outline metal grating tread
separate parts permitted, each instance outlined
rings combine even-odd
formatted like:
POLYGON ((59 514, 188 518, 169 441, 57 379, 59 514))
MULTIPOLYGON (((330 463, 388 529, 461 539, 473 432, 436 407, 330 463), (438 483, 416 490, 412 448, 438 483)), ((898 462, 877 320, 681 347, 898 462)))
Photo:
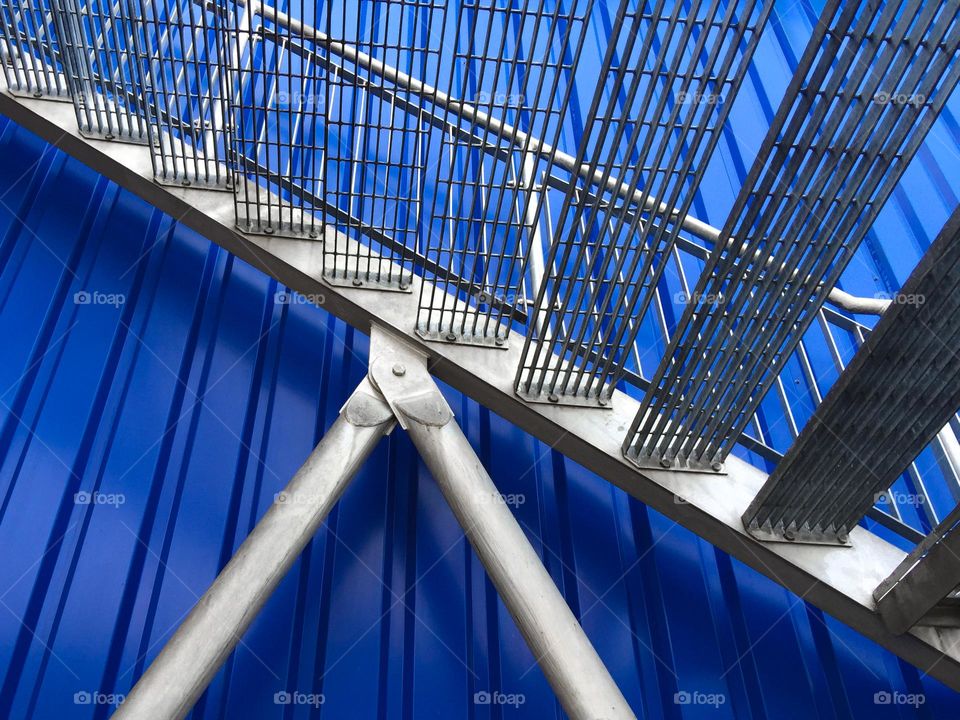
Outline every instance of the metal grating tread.
POLYGON ((908 2, 828 3, 755 162, 660 363, 623 447, 626 454, 640 464, 715 466, 727 456, 843 271, 960 79, 960 8, 955 2, 908 2))
POLYGON ((885 314, 743 516, 744 523, 751 533, 763 539, 807 539, 826 542, 841 542, 877 500, 952 417, 960 403, 960 356, 953 349, 960 346, 960 211, 956 211, 904 286, 898 299, 885 314))

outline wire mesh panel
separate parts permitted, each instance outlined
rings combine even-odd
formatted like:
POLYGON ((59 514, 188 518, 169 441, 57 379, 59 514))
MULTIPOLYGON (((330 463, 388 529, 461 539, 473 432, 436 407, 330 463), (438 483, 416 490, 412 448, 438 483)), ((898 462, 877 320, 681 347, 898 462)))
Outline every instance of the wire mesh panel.
POLYGON ((313 61, 291 52, 291 38, 281 31, 274 20, 267 20, 253 13, 249 5, 235 13, 229 39, 224 43, 229 49, 226 61, 231 92, 228 97, 228 129, 230 161, 235 171, 251 181, 246 183, 237 182, 236 209, 238 227, 248 232, 302 234, 308 229, 312 237, 318 237, 319 230, 311 215, 298 212, 303 200, 296 193, 314 190, 324 129, 314 98, 323 94, 321 72, 313 61), (291 136, 295 127, 303 150, 298 153, 291 136))
POLYGON ((412 273, 409 248, 415 248, 425 171, 424 126, 421 109, 392 75, 437 65, 436 37, 430 28, 443 17, 443 5, 425 0, 391 0, 358 6, 317 2, 298 6, 296 18, 264 8, 259 16, 238 15, 234 28, 231 75, 236 92, 230 100, 232 162, 251 181, 240 186, 237 195, 237 223, 246 231, 324 239, 324 275, 335 284, 408 290, 412 273))
POLYGON ((327 136, 321 185, 327 207, 325 215, 336 223, 339 234, 325 237, 324 274, 335 284, 408 290, 413 272, 412 256, 418 248, 423 212, 424 190, 428 169, 429 134, 424 97, 408 91, 395 75, 422 78, 440 66, 441 36, 447 5, 436 0, 393 0, 368 3, 362 11, 345 3, 329 7, 325 29, 357 52, 342 54, 328 73, 325 89, 327 136))
POLYGON ((0 5, 0 53, 8 89, 12 92, 32 95, 36 97, 47 96, 69 98, 69 89, 59 60, 60 48, 53 14, 48 0, 20 0, 20 2, 7 2, 0 5))
POLYGON ((224 126, 227 79, 222 58, 227 49, 223 47, 225 36, 222 30, 230 21, 227 3, 199 3, 194 0, 133 0, 149 59, 147 74, 146 103, 150 107, 151 139, 155 177, 161 182, 187 185, 198 183, 208 186, 227 188, 231 185, 225 155, 224 126))
POLYGON ((144 71, 147 62, 144 39, 141 34, 141 25, 135 21, 137 11, 130 4, 130 0, 53 0, 61 30, 60 45, 81 133, 98 137, 144 143, 149 141, 146 98, 147 79, 144 71))
POLYGON ((868 229, 926 135, 960 77, 956 54, 960 45, 959 6, 950 2, 914 2, 888 2, 879 13, 857 3, 828 3, 743 188, 665 354, 623 446, 626 453, 640 463, 715 465, 726 457, 868 229))
POLYGON ((633 10, 627 1, 620 6, 620 30, 611 37, 592 107, 579 143, 577 164, 583 168, 566 189, 547 260, 545 281, 540 287, 517 379, 519 393, 531 400, 593 402, 604 405, 627 367, 641 323, 674 248, 685 217, 747 69, 773 3, 749 1, 723 4, 706 0, 689 3, 645 3, 633 10))
POLYGON ((447 29, 451 59, 435 80, 443 99, 443 118, 455 128, 443 134, 437 154, 438 182, 431 206, 425 253, 428 260, 448 270, 437 285, 421 295, 416 330, 426 339, 504 346, 515 310, 525 299, 523 265, 528 252, 543 254, 545 238, 541 235, 540 184, 555 157, 558 140, 567 126, 573 84, 570 72, 577 64, 587 37, 594 0, 563 2, 507 2, 503 0, 466 0, 460 4, 454 25, 447 29))

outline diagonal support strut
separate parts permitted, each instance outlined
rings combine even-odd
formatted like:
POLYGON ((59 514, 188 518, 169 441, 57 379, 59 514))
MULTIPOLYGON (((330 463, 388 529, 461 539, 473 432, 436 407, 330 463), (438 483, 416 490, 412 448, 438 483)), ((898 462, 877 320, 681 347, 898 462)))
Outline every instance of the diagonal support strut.
POLYGON ((468 442, 428 370, 425 356, 373 325, 371 336, 371 378, 393 409, 400 425, 407 431, 438 485, 567 714, 572 718, 634 718, 632 711, 509 508, 500 499, 500 494, 468 442))
POLYGON ((344 406, 335 422, 284 490, 277 495, 274 502, 135 685, 113 717, 119 720, 174 720, 186 716, 322 523, 379 440, 394 428, 394 415, 365 378, 344 406))

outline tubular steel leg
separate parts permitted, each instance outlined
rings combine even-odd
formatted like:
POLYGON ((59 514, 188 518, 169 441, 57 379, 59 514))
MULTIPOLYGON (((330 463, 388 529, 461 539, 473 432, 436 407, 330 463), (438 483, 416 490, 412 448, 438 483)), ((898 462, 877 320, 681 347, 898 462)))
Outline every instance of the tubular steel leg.
POLYGON ((349 481, 380 440, 394 425, 392 412, 365 379, 344 407, 342 413, 306 461, 164 647, 113 716, 117 720, 177 720, 188 713, 344 491, 349 481))
MULTIPOLYGON (((635 718, 629 706, 527 538, 467 440, 427 370, 423 357, 384 339, 384 353, 375 358, 370 370, 372 379, 396 413, 400 425, 406 429, 441 490, 567 714, 575 720, 635 718)), ((376 348, 381 337, 375 328, 372 337, 376 348)))

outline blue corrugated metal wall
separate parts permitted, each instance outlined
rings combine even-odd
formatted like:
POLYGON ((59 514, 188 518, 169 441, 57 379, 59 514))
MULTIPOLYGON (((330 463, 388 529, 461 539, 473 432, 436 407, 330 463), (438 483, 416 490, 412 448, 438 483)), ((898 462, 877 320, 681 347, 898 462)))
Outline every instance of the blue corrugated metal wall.
MULTIPOLYGON (((0 573, 0 718, 105 718, 112 694, 126 692, 309 451, 365 370, 367 340, 321 311, 293 301, 267 278, 0 118, 0 573)), ((501 490, 525 498, 515 511, 638 715, 647 718, 960 718, 960 697, 934 681, 476 405, 451 392, 447 396, 501 490), (875 704, 875 694, 893 691, 925 698, 921 706, 875 704), (721 694, 720 706, 677 704, 683 693, 721 694)), ((407 440, 399 433, 381 446, 192 715, 196 718, 445 718, 552 717, 560 714, 548 687, 407 440), (322 693, 323 705, 275 704, 277 692, 322 693), (477 704, 475 693, 522 694, 522 705, 477 704)), ((953 207, 960 191, 960 130, 953 101, 843 280, 845 289, 862 294, 896 290, 953 207)), ((817 4, 803 0, 779 5, 694 209, 698 216, 720 224, 754 155, 816 17, 817 4)), ((811 404, 799 380, 794 400, 803 415, 811 404)))
MULTIPOLYGON (((10 123, 0 134, 0 417, 0 654, 0 714, 12 718, 104 718, 110 693, 125 693, 315 443, 365 369, 367 340, 318 309, 288 302, 273 282, 10 123)), ((639 716, 650 718, 707 717, 769 718, 958 717, 960 697, 478 406, 451 391, 448 398, 501 490, 525 497, 516 513, 639 716), (923 693, 921 708, 874 704, 875 692, 923 693), (677 704, 676 692, 722 694, 720 707, 677 704)), ((381 445, 194 712, 193 718, 425 718, 548 717, 560 715, 552 694, 407 439, 399 433, 381 445), (276 692, 323 693, 320 707, 275 703, 276 692), (475 704, 475 693, 498 692, 523 695, 521 705, 475 704)))

